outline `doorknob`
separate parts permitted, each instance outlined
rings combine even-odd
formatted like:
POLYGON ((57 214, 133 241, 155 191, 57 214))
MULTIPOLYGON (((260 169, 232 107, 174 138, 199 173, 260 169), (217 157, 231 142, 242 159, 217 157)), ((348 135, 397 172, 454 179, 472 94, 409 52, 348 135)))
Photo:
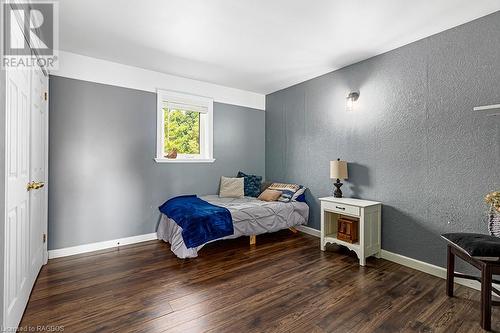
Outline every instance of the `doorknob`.
POLYGON ((45 184, 42 182, 35 182, 33 181, 27 184, 27 191, 39 189, 43 187, 44 187, 45 184))

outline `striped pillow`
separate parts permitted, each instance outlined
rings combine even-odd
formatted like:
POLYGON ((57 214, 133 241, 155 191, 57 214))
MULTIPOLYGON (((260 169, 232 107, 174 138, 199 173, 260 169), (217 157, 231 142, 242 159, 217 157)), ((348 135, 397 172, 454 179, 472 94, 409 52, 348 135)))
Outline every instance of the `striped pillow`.
POLYGON ((290 202, 295 193, 300 189, 300 186, 296 184, 277 183, 273 183, 267 188, 271 190, 281 191, 282 193, 280 197, 277 201, 284 202, 290 202))

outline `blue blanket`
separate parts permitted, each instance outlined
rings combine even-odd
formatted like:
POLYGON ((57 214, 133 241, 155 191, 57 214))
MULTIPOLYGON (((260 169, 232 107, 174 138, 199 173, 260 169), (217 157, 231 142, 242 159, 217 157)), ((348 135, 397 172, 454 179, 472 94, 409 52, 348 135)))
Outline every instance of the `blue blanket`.
POLYGON ((173 198, 167 201, 158 208, 164 214, 175 221, 182 229, 182 237, 187 248, 192 248, 206 243, 210 241, 230 235, 234 233, 232 218, 228 209, 213 205, 199 198, 195 195, 187 195, 173 198))

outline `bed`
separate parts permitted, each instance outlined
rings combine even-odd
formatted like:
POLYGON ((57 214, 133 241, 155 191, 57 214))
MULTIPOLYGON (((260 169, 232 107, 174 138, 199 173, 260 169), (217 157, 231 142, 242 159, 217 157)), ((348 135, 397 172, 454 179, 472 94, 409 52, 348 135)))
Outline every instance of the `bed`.
MULTIPOLYGON (((243 236, 253 236, 266 233, 275 232, 284 229, 292 228, 307 223, 309 211, 307 203, 294 201, 286 203, 280 202, 268 202, 259 200, 253 197, 235 198, 221 198, 217 195, 207 195, 200 198, 214 205, 227 208, 231 214, 234 231, 232 235, 221 238, 219 239, 231 239, 243 236)), ((172 252, 179 258, 193 258, 198 256, 198 252, 206 243, 196 247, 191 248, 187 248, 181 235, 182 229, 175 221, 162 214, 157 233, 158 239, 170 243, 172 252)))

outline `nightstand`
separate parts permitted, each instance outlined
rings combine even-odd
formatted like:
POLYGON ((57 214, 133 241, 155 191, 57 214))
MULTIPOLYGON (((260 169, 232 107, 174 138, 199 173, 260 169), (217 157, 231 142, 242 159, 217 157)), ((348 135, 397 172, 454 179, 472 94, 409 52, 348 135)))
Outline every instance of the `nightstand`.
POLYGON ((323 252, 327 243, 338 244, 346 247, 353 251, 358 255, 360 266, 365 266, 366 258, 373 255, 380 258, 381 242, 381 208, 382 204, 379 202, 348 198, 323 197, 318 199, 321 201, 321 240, 320 247, 323 252), (359 238, 357 242, 351 243, 337 238, 337 231, 338 219, 342 216, 359 219, 359 238))

